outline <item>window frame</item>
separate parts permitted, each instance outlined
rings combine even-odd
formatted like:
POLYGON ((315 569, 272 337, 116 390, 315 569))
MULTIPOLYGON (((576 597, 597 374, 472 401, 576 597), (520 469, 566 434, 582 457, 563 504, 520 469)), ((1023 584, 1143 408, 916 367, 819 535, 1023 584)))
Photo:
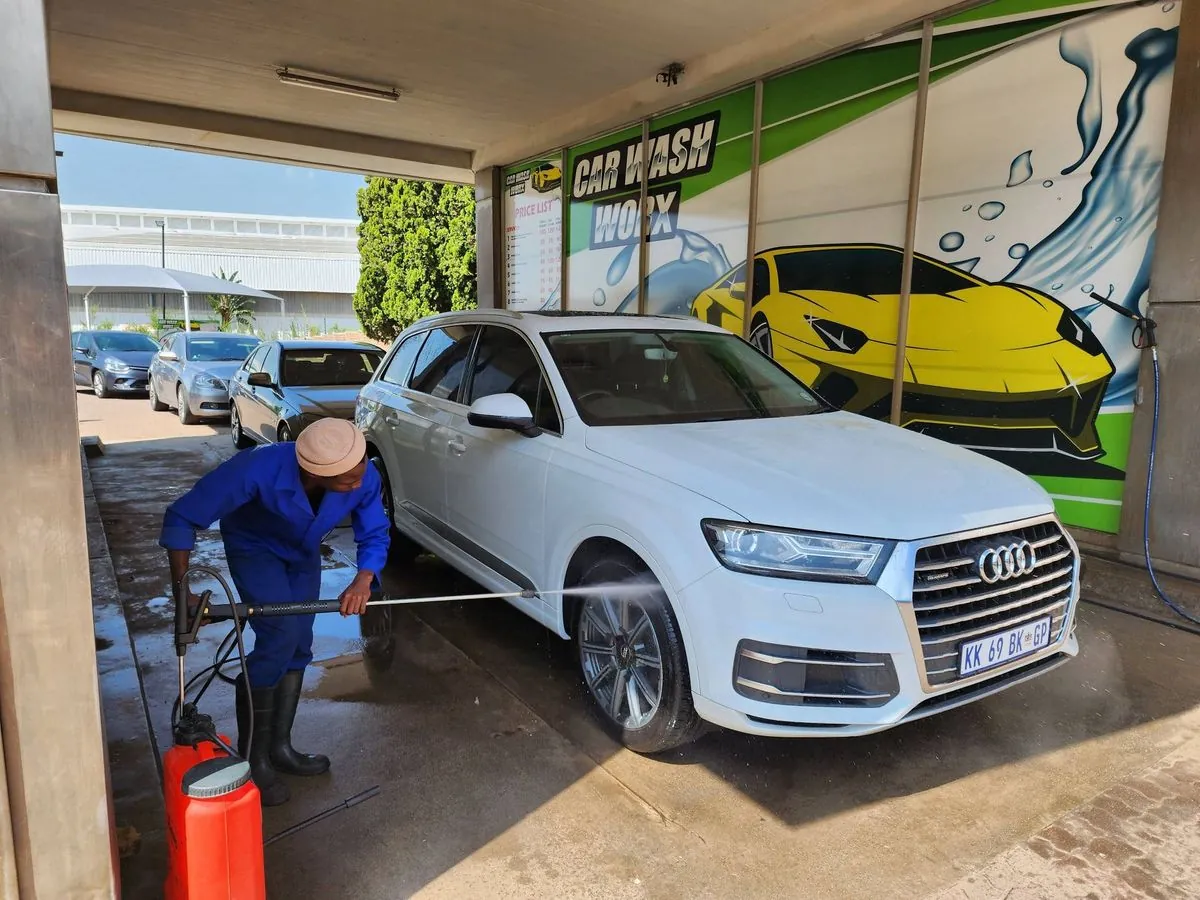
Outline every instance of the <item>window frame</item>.
MULTIPOLYGON (((501 328, 517 334, 530 351, 539 369, 542 380, 551 399, 558 425, 557 430, 542 429, 543 433, 561 437, 565 429, 565 419, 562 413, 562 408, 552 383, 548 375, 545 363, 533 342, 523 331, 504 322, 491 322, 486 321, 478 323, 479 328, 468 358, 464 395, 470 402, 465 404, 468 408, 474 400, 473 393, 475 374, 475 366, 480 342, 485 329, 491 327, 501 328)), ((536 422, 536 410, 531 410, 536 422)))

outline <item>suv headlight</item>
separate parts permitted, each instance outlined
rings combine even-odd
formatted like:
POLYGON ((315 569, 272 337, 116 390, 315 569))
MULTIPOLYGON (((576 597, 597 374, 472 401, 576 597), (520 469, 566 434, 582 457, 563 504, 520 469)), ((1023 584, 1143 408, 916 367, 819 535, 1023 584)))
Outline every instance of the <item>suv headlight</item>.
POLYGON ((806 532, 706 519, 702 524, 708 543, 721 564, 732 570, 746 573, 802 580, 875 584, 895 545, 890 541, 806 532))
POLYGON ((227 390, 227 385, 220 378, 207 374, 200 374, 195 377, 193 383, 194 387, 199 388, 223 391, 227 390))
POLYGON ((113 358, 109 358, 104 361, 103 366, 106 371, 115 374, 124 374, 130 372, 129 365, 119 360, 113 358))

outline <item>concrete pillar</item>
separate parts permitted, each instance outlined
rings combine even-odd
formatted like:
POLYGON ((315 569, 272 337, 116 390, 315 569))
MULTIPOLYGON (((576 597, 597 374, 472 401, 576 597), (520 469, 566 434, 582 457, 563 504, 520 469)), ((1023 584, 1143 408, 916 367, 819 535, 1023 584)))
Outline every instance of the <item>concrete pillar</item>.
POLYGON ((501 170, 497 167, 489 167, 475 173, 475 180, 478 304, 480 308, 504 308, 504 267, 501 170))
POLYGON ((0 4, 0 423, 0 633, 0 713, 5 791, 0 791, 0 850, 0 891, 6 899, 113 898, 117 890, 100 713, 79 460, 76 405, 70 369, 69 327, 48 81, 46 28, 42 0, 6 0, 0 4))
MULTIPOLYGON (((1181 5, 1182 16, 1174 78, 1150 291, 1152 317, 1157 320, 1162 384, 1161 409, 1150 533, 1153 558, 1184 574, 1200 574, 1200 473, 1196 459, 1200 444, 1200 420, 1195 411, 1195 398, 1200 379, 1200 245, 1195 238, 1200 221, 1200 172, 1195 163, 1196 148, 1200 145, 1200 1, 1190 0, 1181 5)), ((1143 357, 1139 380, 1139 402, 1136 407, 1118 546, 1124 559, 1141 560, 1147 460, 1152 414, 1152 376, 1148 352, 1143 357)))

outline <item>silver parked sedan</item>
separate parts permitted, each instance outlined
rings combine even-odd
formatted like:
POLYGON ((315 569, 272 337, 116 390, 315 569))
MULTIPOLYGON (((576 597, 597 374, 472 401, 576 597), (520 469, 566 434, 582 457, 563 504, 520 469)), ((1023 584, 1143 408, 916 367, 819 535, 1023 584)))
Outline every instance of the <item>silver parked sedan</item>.
POLYGON ((234 375, 230 383, 231 406, 231 434, 236 447, 242 449, 257 443, 270 443, 294 440, 305 426, 320 418, 333 417, 353 420, 359 391, 370 379, 384 357, 384 351, 371 344, 295 340, 269 342, 256 349, 234 375))
POLYGON ((228 382, 243 361, 262 342, 254 336, 209 332, 178 333, 162 338, 161 348, 151 362, 149 373, 149 400, 152 410, 161 411, 171 408, 176 409, 182 424, 193 424, 203 419, 229 416, 230 407, 228 382))

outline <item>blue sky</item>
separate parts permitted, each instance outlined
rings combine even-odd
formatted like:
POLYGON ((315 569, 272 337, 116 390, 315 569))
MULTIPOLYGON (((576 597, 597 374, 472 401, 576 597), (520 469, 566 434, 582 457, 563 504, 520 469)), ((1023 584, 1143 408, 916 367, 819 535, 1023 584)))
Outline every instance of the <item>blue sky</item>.
POLYGON ((275 215, 356 218, 356 191, 364 182, 362 176, 196 153, 57 134, 54 142, 63 155, 58 160, 60 200, 67 204, 119 206, 275 215))

